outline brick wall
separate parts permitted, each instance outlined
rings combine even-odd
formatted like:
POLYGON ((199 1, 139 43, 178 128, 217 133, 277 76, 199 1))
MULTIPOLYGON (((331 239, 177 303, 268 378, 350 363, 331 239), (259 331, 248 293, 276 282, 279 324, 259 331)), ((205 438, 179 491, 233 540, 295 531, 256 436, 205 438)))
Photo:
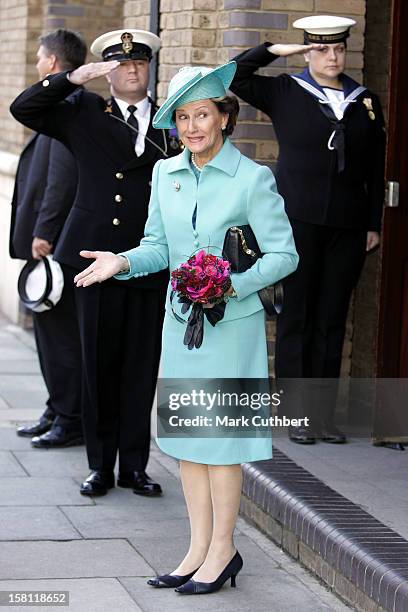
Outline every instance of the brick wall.
MULTIPOLYGON (((216 65, 227 61, 242 50, 268 40, 272 42, 302 42, 302 32, 293 30, 292 25, 297 18, 313 14, 338 14, 339 4, 337 0, 160 0, 160 23, 162 46, 159 57, 157 96, 159 104, 165 99, 169 80, 182 65, 191 64, 216 65)), ((268 117, 246 104, 242 104, 239 123, 234 134, 234 141, 243 153, 264 164, 274 167, 279 151, 273 128, 268 117)), ((347 73, 359 81, 362 77, 366 0, 344 0, 341 4, 341 14, 351 17, 357 21, 348 43, 347 73)), ((125 24, 134 27, 147 27, 149 20, 149 2, 145 0, 125 0, 125 24)), ((293 56, 286 59, 279 59, 270 66, 262 70, 262 74, 273 76, 284 71, 295 72, 304 67, 303 56, 293 56)), ((350 373, 353 328, 351 307, 344 347, 343 374, 350 373)), ((274 330, 274 321, 267 323, 270 352, 273 356, 274 330)), ((272 371, 273 365, 271 356, 270 365, 272 371)))
POLYGON ((124 27, 149 30, 150 14, 150 0, 126 0, 124 4, 124 27))
MULTIPOLYGON (((123 21, 123 0, 67 0, 63 2, 55 0, 0 0, 0 55, 5 59, 0 76, 0 150, 19 153, 28 133, 10 116, 8 109, 10 102, 26 87, 37 80, 35 55, 38 47, 38 36, 42 33, 62 27, 81 32, 89 45, 95 37, 106 31, 121 28, 123 21)), ((104 81, 92 83, 92 88, 106 95, 108 90, 104 81)))
POLYGON ((8 110, 9 104, 25 86, 27 81, 27 64, 26 59, 33 39, 37 38, 41 30, 41 20, 42 0, 1 0, 0 7, 0 54, 3 59, 2 69, 0 73, 0 150, 18 153, 25 139, 23 128, 10 117, 8 110))

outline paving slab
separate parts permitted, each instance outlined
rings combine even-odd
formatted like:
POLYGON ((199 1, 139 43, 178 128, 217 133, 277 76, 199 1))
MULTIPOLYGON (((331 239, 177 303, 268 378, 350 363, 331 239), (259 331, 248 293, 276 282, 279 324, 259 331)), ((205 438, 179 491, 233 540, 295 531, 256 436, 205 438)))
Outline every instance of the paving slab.
MULTIPOLYGON (((185 555, 189 547, 189 527, 187 523, 184 526, 184 532, 175 538, 171 526, 167 531, 167 535, 163 534, 157 535, 155 527, 152 528, 149 535, 139 535, 129 540, 133 545, 153 568, 157 574, 167 573, 173 570, 180 562, 185 555)), ((272 568, 278 568, 278 563, 274 561, 247 536, 243 535, 235 535, 235 544, 240 553, 245 560, 245 565, 241 573, 251 575, 261 575, 265 572, 265 567, 272 568)))
MULTIPOLYGON (((0 392, 4 400, 16 410, 25 410, 29 411, 35 409, 34 413, 28 412, 29 416, 25 416, 19 415, 18 418, 33 419, 37 419, 43 411, 48 395, 45 389, 28 389, 20 388, 16 385, 15 387, 8 389, 2 389, 0 392)), ((32 378, 36 378, 33 375, 32 378)))
POLYGON ((27 375, 32 374, 41 375, 40 364, 38 363, 38 359, 33 360, 32 355, 28 356, 21 359, 5 359, 3 349, 3 341, 0 337, 1 354, 0 365, 0 374, 22 374, 27 375))
POLYGON ((108 506, 121 504, 125 492, 127 497, 130 493, 133 499, 133 503, 137 503, 142 509, 144 508, 148 511, 151 509, 153 513, 159 508, 163 508, 164 502, 167 508, 174 508, 174 511, 178 513, 173 516, 180 516, 179 512, 182 511, 184 516, 186 512, 181 509, 186 507, 183 501, 181 501, 182 491, 180 481, 169 475, 163 469, 159 472, 154 470, 149 470, 149 475, 161 484, 163 491, 163 495, 159 497, 147 497, 134 494, 131 489, 125 489, 118 487, 110 491, 108 495, 99 498, 95 498, 96 505, 108 506))
POLYGON ((65 449, 52 449, 44 451, 43 449, 35 449, 24 451, 15 451, 14 455, 30 476, 38 477, 47 474, 48 477, 65 476, 77 477, 81 481, 87 476, 89 471, 85 447, 71 447, 69 452, 65 452, 65 449))
POLYGON ((0 478, 6 477, 19 476, 27 476, 27 474, 11 452, 2 450, 0 453, 0 478))
POLYGON ((154 571, 130 544, 124 540, 81 540, 58 542, 49 541, 27 542, 3 542, 0 548, 0 579, 17 580, 56 578, 72 578, 146 576, 154 575, 154 571))
POLYGON ((13 451, 18 450, 33 451, 38 450, 32 448, 30 443, 32 438, 21 437, 16 434, 16 428, 9 425, 1 427, 1 409, 0 411, 0 448, 3 450, 8 450, 13 451))
POLYGON ((68 477, 64 478, 33 477, 27 478, 15 478, 7 477, 1 479, 0 490, 0 506, 30 506, 83 505, 94 505, 91 499, 80 495, 78 488, 74 480, 68 477))
POLYGON ((45 401, 34 402, 35 406, 30 408, 22 407, 18 408, 14 407, 10 408, 6 407, 0 410, 0 428, 6 427, 7 428, 12 428, 15 430, 16 426, 35 422, 44 411, 45 405, 45 401))
POLYGON ((9 403, 8 405, 4 398, 0 396, 0 410, 2 410, 9 409, 10 407, 9 403))
MULTIPOLYGON (((121 582, 145 612, 157 612, 161 610, 168 612, 209 612, 209 610, 221 610, 225 612, 249 611, 266 612, 288 612, 288 610, 299 612, 334 612, 336 608, 330 607, 304 586, 280 569, 268 569, 267 580, 263 574, 258 576, 239 574, 237 578, 237 588, 231 589, 228 582, 221 590, 206 597, 198 596, 185 596, 177 594, 171 589, 156 589, 148 586, 143 578, 120 578, 121 582)), ((347 607, 340 605, 337 610, 347 610, 347 607)))
POLYGON ((168 519, 183 518, 187 529, 187 517, 185 509, 181 507, 177 508, 169 508, 163 498, 161 505, 156 505, 157 499, 150 499, 150 504, 139 503, 135 498, 134 506, 104 506, 98 505, 86 507, 77 507, 67 506, 63 508, 64 513, 84 538, 130 538, 148 533, 152 534, 157 528, 162 530, 167 528, 164 524, 168 523, 168 519))
POLYGON ((0 541, 31 540, 57 540, 80 539, 81 536, 58 507, 40 507, 36 506, 32 507, 22 506, 12 507, 4 506, 0 508, 0 541))
MULTIPOLYGON (((116 578, 85 578, 83 579, 70 579, 26 580, 23 587, 20 581, 12 580, 0 581, 0 590, 23 590, 42 591, 69 591, 69 607, 41 606, 35 606, 34 611, 39 612, 66 611, 73 612, 143 612, 140 608, 116 578)), ((27 606, 12 606, 13 612, 27 612, 27 606)))

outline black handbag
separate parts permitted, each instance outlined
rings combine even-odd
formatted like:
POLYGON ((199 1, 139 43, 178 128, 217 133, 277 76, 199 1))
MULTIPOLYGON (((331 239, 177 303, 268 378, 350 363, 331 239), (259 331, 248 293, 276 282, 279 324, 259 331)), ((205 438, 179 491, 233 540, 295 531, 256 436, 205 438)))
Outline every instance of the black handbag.
MULTIPOLYGON (((262 255, 254 233, 249 225, 235 226, 228 229, 226 233, 223 248, 223 253, 230 263, 231 267, 231 272, 244 272, 250 268, 262 255)), ((258 295, 267 314, 271 316, 279 314, 282 310, 283 304, 283 286, 281 282, 264 288, 258 291, 258 295)))

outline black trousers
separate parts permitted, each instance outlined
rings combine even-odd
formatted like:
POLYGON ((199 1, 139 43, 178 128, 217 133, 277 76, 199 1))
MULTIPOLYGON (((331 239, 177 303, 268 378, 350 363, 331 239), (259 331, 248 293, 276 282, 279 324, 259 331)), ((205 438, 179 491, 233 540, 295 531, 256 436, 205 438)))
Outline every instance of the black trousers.
MULTIPOLYGON (((347 316, 351 295, 361 273, 366 254, 366 231, 358 229, 342 229, 315 225, 291 219, 294 237, 299 257, 299 265, 296 271, 284 280, 284 309, 277 319, 277 329, 275 363, 276 376, 280 379, 325 378, 339 378, 347 316)), ((334 385, 329 385, 326 390, 326 402, 332 404, 336 389, 334 385)))
MULTIPOLYGON (((157 290, 140 289, 131 286, 125 281, 111 281, 87 287, 74 288, 81 338, 84 369, 83 383, 84 393, 83 419, 89 467, 94 470, 113 470, 119 452, 119 471, 126 472, 145 469, 149 457, 150 439, 150 418, 157 378, 161 347, 161 336, 164 313, 165 289, 157 290)), ((72 269, 72 278, 78 272, 72 269)))
POLYGON ((73 431, 81 431, 81 412, 82 398, 81 387, 82 371, 81 348, 72 281, 67 272, 65 266, 61 266, 64 273, 64 287, 60 300, 51 310, 40 313, 33 313, 33 320, 35 336, 41 369, 49 396, 44 416, 54 420, 54 426, 58 425, 73 431))

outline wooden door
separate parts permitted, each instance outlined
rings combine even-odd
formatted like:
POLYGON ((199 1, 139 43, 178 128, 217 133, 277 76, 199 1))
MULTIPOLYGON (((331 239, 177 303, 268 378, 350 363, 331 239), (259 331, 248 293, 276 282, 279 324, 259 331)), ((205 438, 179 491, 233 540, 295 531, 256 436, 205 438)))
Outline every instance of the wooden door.
POLYGON ((399 197, 398 206, 386 207, 383 232, 381 288, 380 297, 380 318, 377 361, 378 367, 377 375, 381 378, 389 378, 408 377, 408 2, 404 0, 393 0, 392 41, 390 85, 389 116, 386 175, 387 180, 399 183, 399 197))

